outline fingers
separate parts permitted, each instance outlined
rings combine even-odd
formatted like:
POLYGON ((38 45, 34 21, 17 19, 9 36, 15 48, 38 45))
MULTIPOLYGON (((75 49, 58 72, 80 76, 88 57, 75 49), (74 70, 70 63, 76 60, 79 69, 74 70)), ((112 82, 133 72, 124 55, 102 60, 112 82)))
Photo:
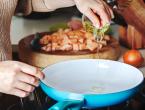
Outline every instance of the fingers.
POLYGON ((15 88, 23 91, 29 93, 33 91, 34 91, 34 86, 28 84, 20 81, 17 81, 14 85, 15 88))
POLYGON ((114 18, 114 14, 112 10, 109 6, 110 5, 108 5, 103 1, 105 7, 110 17, 110 19, 113 19, 114 18))
POLYGON ((102 0, 93 0, 89 2, 88 1, 84 1, 86 2, 85 8, 87 7, 89 11, 83 11, 86 9, 81 9, 83 10, 82 12, 93 22, 94 26, 98 28, 102 28, 105 24, 110 24, 112 18, 114 18, 114 16, 113 12, 109 6, 102 0))
POLYGON ((39 83, 39 79, 37 79, 37 78, 32 76, 28 74, 22 73, 24 72, 19 72, 17 76, 17 80, 20 80, 18 81, 24 82, 31 85, 38 87, 39 83))
POLYGON ((115 19, 113 18, 115 17, 113 12, 111 8, 108 6, 109 8, 109 10, 111 14, 111 19, 115 19))
POLYGON ((26 97, 31 92, 34 90, 34 87, 39 85, 39 78, 41 79, 43 78, 43 74, 36 68, 20 62, 14 61, 6 61, 4 62, 1 63, 2 70, 1 68, 1 73, 5 73, 1 75, 3 77, 0 77, 1 82, 0 87, 1 92, 4 93, 14 95, 21 97, 26 97))
POLYGON ((40 79, 43 79, 44 77, 43 73, 37 68, 26 64, 24 63, 19 62, 21 71, 28 74, 36 77, 40 79))
POLYGON ((106 9, 104 6, 99 9, 98 9, 98 7, 94 6, 93 8, 95 9, 93 9, 99 15, 102 24, 101 27, 104 26, 106 24, 110 23, 111 17, 110 17, 110 12, 108 11, 108 9, 106 9), (108 13, 109 12, 109 13, 108 13))
POLYGON ((29 93, 22 90, 17 89, 13 89, 10 94, 13 95, 20 97, 23 97, 21 98, 28 96, 29 94, 29 93))
POLYGON ((100 14, 101 18, 102 27, 106 24, 110 24, 111 19, 111 15, 110 10, 106 7, 105 6, 105 10, 107 14, 106 16, 109 18, 107 18, 109 20, 106 20, 106 18, 103 17, 104 15, 102 13, 102 16, 100 14), (103 20, 103 18, 104 18, 104 19, 103 20))
POLYGON ((92 13, 94 12, 90 9, 88 9, 86 13, 86 15, 92 22, 95 27, 99 28, 101 24, 100 25, 100 21, 98 17, 96 17, 98 16, 94 14, 96 13, 92 13))

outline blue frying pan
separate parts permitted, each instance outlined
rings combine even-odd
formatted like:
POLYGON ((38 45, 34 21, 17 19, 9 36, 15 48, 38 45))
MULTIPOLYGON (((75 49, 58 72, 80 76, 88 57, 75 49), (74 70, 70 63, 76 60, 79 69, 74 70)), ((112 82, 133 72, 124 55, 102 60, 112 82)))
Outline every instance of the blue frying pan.
POLYGON ((104 107, 114 105, 122 102, 126 100, 136 93, 139 89, 140 88, 144 78, 142 73, 136 68, 126 64, 120 62, 107 60, 85 59, 81 59, 79 60, 75 60, 67 61, 59 63, 46 67, 43 71, 45 75, 45 79, 41 81, 40 85, 43 91, 50 97, 57 101, 58 101, 58 103, 52 106, 49 110, 78 110, 82 108, 93 108, 104 107))

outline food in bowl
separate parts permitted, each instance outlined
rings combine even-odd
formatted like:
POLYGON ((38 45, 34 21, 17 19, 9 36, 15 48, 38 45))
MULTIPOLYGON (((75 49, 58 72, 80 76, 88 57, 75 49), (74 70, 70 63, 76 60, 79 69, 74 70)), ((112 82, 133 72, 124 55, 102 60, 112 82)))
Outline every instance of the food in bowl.
MULTIPOLYGON (((80 20, 73 20, 69 22, 67 28, 60 28, 56 31, 51 33, 40 35, 40 36, 39 40, 35 46, 38 47, 38 44, 40 48, 39 49, 43 52, 50 54, 50 53, 53 54, 59 53, 64 54, 75 54, 80 53, 78 54, 91 53, 95 53, 108 50, 109 49, 105 49, 107 46, 107 48, 111 46, 113 47, 114 45, 119 47, 119 45, 116 39, 115 40, 112 36, 105 34, 102 36, 100 36, 100 39, 96 38, 96 34, 94 37, 94 33, 86 30, 86 27, 83 27, 83 26, 80 20)), ((34 47, 33 44, 32 42, 32 47, 34 47)))
POLYGON ((39 44, 42 45, 41 50, 45 51, 45 52, 62 51, 82 51, 84 50, 95 51, 99 50, 105 46, 107 46, 107 45, 110 40, 110 36, 109 35, 105 35, 101 41, 97 41, 93 35, 94 34, 84 31, 86 30, 81 29, 77 30, 66 29, 62 30, 64 29, 59 29, 58 31, 53 33, 54 34, 45 35, 41 38, 39 44))
POLYGON ((42 68, 62 61, 78 59, 105 59, 116 60, 119 58, 120 54, 120 46, 117 40, 112 36, 108 34, 107 34, 102 38, 98 40, 96 40, 92 33, 88 32, 86 32, 82 25, 80 21, 72 21, 67 24, 69 25, 63 25, 62 28, 59 24, 59 29, 56 29, 57 26, 52 27, 50 32, 43 32, 27 36, 20 40, 19 45, 19 58, 24 62, 38 67, 42 67, 42 68))

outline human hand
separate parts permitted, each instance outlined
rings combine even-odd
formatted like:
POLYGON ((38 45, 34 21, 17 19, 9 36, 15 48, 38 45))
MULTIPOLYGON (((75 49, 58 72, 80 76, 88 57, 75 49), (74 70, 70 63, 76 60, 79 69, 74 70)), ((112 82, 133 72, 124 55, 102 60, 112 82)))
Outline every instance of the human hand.
POLYGON ((113 12, 109 6, 102 0, 74 0, 78 9, 79 9, 81 13, 82 13, 89 18, 95 27, 100 28, 104 26, 106 24, 110 24, 111 19, 114 18, 113 12))
POLYGON ((25 97, 29 95, 29 93, 33 91, 35 87, 37 87, 39 84, 39 79, 43 79, 44 76, 43 75, 37 68, 26 64, 21 62, 13 61, 2 61, 4 62, 0 62, 0 82, 1 80, 0 87, 0 92, 13 95, 21 97, 25 97))

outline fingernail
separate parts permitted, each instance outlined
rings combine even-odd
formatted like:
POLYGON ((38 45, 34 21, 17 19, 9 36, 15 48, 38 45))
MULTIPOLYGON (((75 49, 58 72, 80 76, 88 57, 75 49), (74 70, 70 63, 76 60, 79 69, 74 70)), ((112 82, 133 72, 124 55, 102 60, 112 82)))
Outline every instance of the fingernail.
POLYGON ((116 4, 114 7, 113 5, 113 9, 117 9, 118 8, 116 4))
POLYGON ((43 79, 44 77, 44 75, 38 67, 37 70, 37 74, 39 79, 43 79))
POLYGON ((35 85, 33 86, 38 87, 40 83, 39 78, 35 83, 35 85))
POLYGON ((40 83, 39 81, 38 84, 36 86, 37 88, 40 84, 40 83))
POLYGON ((41 79, 44 79, 45 77, 44 73, 41 72, 41 79))

